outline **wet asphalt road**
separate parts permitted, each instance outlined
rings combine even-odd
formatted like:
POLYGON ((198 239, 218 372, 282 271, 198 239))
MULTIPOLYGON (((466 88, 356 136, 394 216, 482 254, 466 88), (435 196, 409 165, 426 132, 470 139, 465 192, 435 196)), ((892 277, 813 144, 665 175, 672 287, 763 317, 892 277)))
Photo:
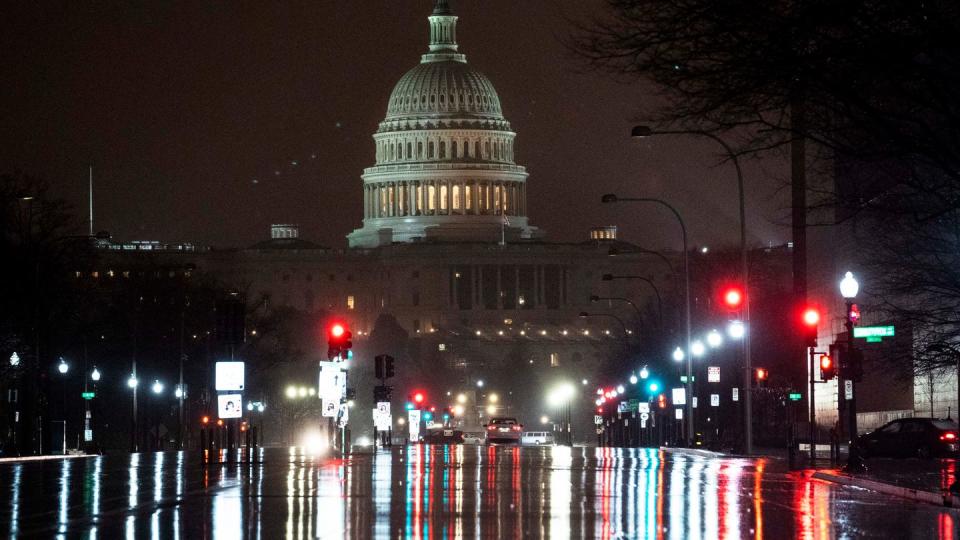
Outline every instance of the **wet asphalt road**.
POLYGON ((777 461, 708 458, 650 449, 485 447, 481 446, 408 446, 376 453, 356 454, 343 459, 307 455, 296 449, 266 449, 261 463, 205 466, 194 453, 163 453, 0 464, 0 531, 10 538, 32 537, 97 538, 371 538, 546 537, 694 539, 701 538, 959 538, 960 511, 924 505, 810 479, 807 473, 787 473, 777 461))

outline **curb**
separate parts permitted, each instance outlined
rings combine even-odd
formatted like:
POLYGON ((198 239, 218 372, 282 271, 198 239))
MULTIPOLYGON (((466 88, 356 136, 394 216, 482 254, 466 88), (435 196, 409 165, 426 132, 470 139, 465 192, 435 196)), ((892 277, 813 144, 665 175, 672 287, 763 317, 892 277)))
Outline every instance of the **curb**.
POLYGON ((99 456, 95 454, 81 454, 77 455, 51 455, 31 456, 0 458, 0 465, 8 463, 14 463, 38 461, 74 459, 95 457, 99 456))
POLYGON ((839 484, 856 487, 921 502, 947 507, 960 508, 960 497, 953 495, 897 486, 892 484, 840 474, 835 474, 821 471, 817 471, 811 475, 814 478, 839 484))

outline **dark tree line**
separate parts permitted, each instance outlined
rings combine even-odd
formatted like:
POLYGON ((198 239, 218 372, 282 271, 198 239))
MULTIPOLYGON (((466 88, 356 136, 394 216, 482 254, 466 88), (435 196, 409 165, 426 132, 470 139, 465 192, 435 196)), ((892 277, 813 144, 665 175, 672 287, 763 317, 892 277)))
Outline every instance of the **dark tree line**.
POLYGON ((640 112, 661 128, 711 132, 725 138, 742 155, 760 155, 773 151, 807 152, 819 160, 820 172, 833 179, 826 187, 800 188, 810 193, 808 209, 817 225, 850 224, 854 232, 845 246, 869 276, 863 288, 866 302, 884 316, 903 321, 914 330, 916 351, 905 351, 901 358, 916 356, 918 369, 957 364, 960 329, 956 315, 960 302, 956 224, 960 198, 960 105, 954 96, 960 80, 960 50, 954 42, 960 30, 960 4, 948 1, 872 0, 835 1, 827 0, 607 0, 603 14, 592 21, 578 21, 568 44, 591 67, 624 79, 651 82, 663 98, 664 106, 640 112))

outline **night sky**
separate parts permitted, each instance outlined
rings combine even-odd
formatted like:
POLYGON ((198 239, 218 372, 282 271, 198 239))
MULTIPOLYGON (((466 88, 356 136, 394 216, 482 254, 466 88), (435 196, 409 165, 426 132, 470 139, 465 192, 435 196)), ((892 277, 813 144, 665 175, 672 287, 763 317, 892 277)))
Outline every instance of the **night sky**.
MULTIPOLYGON (((6 5, 0 30, 0 171, 18 171, 47 178, 59 193, 85 212, 87 165, 95 167, 96 230, 108 230, 118 239, 184 240, 221 247, 245 246, 267 237, 269 223, 300 223, 302 237, 328 246, 345 247, 344 235, 362 224, 361 172, 375 161, 372 137, 394 84, 427 50, 430 0, 345 0, 304 2, 109 2, 17 3, 6 5)), ((545 228, 551 241, 585 240, 590 225, 619 224, 622 238, 650 247, 679 247, 679 234, 670 217, 654 206, 611 207, 598 203, 602 193, 662 197, 676 204, 687 220, 692 245, 734 244, 738 239, 735 176, 731 165, 721 165, 712 143, 672 137, 631 142, 628 129, 657 101, 649 87, 615 83, 607 75, 585 72, 558 39, 571 30, 564 17, 583 17, 601 8, 599 0, 463 0, 450 2, 459 16, 458 41, 469 63, 492 79, 517 136, 517 161, 530 172, 528 188, 531 224, 545 228)), ((748 240, 755 245, 785 242, 789 235, 781 160, 747 163, 748 240)))

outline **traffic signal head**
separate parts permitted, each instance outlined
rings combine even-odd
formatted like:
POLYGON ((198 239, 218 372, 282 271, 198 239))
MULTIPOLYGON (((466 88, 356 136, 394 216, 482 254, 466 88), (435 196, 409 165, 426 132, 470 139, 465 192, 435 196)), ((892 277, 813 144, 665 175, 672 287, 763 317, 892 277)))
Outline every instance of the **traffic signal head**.
POLYGON ((405 409, 409 411, 410 410, 414 410, 415 408, 415 404, 409 401, 405 403, 405 409))
POLYGON ((385 373, 385 378, 390 378, 395 376, 395 370, 394 361, 395 361, 393 357, 389 355, 385 357, 385 363, 384 367, 385 373))
POLYGON ((333 359, 339 357, 345 359, 349 357, 352 346, 352 334, 345 323, 339 322, 332 322, 327 329, 328 353, 328 359, 333 359))
POLYGON ((208 424, 210 420, 209 416, 203 416, 201 419, 202 424, 206 425, 208 424))
POLYGON ((754 372, 754 377, 756 385, 760 386, 764 384, 768 378, 769 372, 764 368, 756 368, 754 372))
POLYGON ((413 401, 418 404, 422 404, 424 402, 425 398, 424 394, 421 392, 416 392, 413 396, 413 401))
POLYGON ((829 380, 836 377, 836 366, 831 356, 827 354, 823 354, 820 358, 820 366, 821 380, 829 380))
POLYGON ((725 306, 728 310, 735 311, 740 309, 743 303, 745 296, 744 291, 739 287, 728 287, 722 291, 722 299, 725 306))
POLYGON ((819 310, 813 307, 809 307, 803 311, 802 318, 804 329, 803 331, 804 345, 808 347, 812 347, 816 346, 817 342, 818 325, 821 317, 819 310))
POLYGON ((666 398, 664 394, 660 394, 658 397, 658 404, 659 408, 664 409, 668 406, 667 405, 666 398))

